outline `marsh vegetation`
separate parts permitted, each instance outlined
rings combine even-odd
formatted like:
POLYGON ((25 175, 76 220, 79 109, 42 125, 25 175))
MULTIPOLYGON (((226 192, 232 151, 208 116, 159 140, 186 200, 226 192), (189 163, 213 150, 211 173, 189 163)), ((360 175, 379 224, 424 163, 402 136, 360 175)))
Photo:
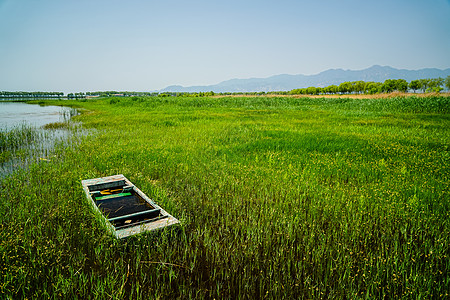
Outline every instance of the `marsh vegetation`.
MULTIPOLYGON (((1 181, 0 224, 0 294, 13 298, 36 297, 69 298, 217 298, 277 298, 430 298, 447 297, 450 289, 450 188, 450 97, 402 97, 383 99, 350 99, 271 97, 187 97, 131 97, 88 99, 84 102, 64 101, 65 105, 85 108, 88 112, 74 118, 86 128, 96 128, 95 134, 75 137, 54 150, 55 157, 50 162, 32 164, 28 169, 14 173, 1 181), (181 226, 156 233, 148 233, 117 241, 104 229, 87 202, 80 180, 122 173, 181 222, 181 226)), ((50 105, 63 103, 49 100, 50 105)))

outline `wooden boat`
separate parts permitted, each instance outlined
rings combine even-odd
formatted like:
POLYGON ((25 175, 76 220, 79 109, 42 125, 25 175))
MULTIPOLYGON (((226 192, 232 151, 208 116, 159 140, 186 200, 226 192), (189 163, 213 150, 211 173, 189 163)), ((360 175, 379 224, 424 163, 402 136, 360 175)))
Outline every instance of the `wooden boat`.
POLYGON ((93 206, 104 218, 108 227, 116 238, 123 238, 143 232, 159 229, 179 223, 179 221, 155 203, 133 184, 123 175, 120 174, 106 177, 92 179, 82 180, 82 185, 87 197, 93 206))

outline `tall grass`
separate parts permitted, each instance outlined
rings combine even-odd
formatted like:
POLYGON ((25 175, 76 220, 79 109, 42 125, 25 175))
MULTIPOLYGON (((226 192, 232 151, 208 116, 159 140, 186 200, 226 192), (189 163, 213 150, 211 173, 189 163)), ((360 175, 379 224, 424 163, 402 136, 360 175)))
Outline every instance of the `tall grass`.
POLYGON ((25 123, 20 124, 11 128, 4 128, 0 129, 0 178, 4 177, 18 169, 26 167, 30 164, 37 161, 49 161, 56 144, 66 144, 68 135, 76 136, 85 134, 80 124, 76 124, 67 119, 62 122, 51 123, 39 128, 29 124, 25 123))
POLYGON ((38 140, 42 138, 42 132, 31 126, 24 123, 19 125, 12 128, 0 128, 0 166, 6 162, 14 157, 20 150, 29 146, 36 142, 38 140))
POLYGON ((56 152, 57 158, 49 163, 33 165, 28 171, 20 172, 1 182, 1 193, 5 200, 0 202, 0 292, 8 297, 115 298, 390 298, 428 298, 447 297, 450 286, 449 143, 448 98, 399 98, 366 100, 344 99, 270 98, 218 98, 135 97, 91 100, 82 103, 64 102, 86 108, 89 112, 76 117, 88 128, 97 128, 96 135, 76 138, 71 147, 59 147, 56 152), (170 213, 181 220, 182 226, 155 233, 148 233, 119 241, 109 236, 89 206, 81 187, 81 180, 122 173, 170 213))
POLYGON ((9 151, 16 150, 23 146, 31 143, 40 137, 42 134, 37 130, 33 127, 24 123, 10 129, 6 128, 0 128, 0 151, 4 152, 5 151, 9 151))

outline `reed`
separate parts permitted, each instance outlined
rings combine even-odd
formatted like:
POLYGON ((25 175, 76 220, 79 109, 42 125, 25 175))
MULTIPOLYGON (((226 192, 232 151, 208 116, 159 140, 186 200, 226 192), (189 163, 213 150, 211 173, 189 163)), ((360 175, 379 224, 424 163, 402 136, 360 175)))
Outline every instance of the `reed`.
POLYGON ((16 150, 35 141, 36 139, 40 138, 42 134, 37 130, 33 127, 24 123, 9 129, 5 128, 0 129, 0 151, 4 152, 5 151, 9 151, 16 150))

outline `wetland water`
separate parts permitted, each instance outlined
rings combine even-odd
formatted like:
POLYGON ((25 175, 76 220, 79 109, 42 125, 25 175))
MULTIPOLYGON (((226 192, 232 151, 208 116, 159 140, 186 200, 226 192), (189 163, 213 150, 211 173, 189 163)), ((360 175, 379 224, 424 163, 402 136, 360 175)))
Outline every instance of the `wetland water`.
POLYGON ((11 128, 18 125, 22 124, 25 122, 30 125, 38 127, 42 126, 49 123, 61 121, 61 117, 64 113, 64 108, 56 106, 42 106, 35 104, 29 104, 22 102, 6 102, 0 101, 0 129, 11 128))
POLYGON ((71 116, 76 115, 76 111, 70 108, 55 106, 42 106, 34 104, 29 104, 21 102, 6 102, 0 101, 0 180, 9 174, 20 168, 24 168, 35 162, 50 162, 54 157, 52 153, 58 143, 63 143, 74 133, 73 126, 69 121, 71 116), (43 126, 51 123, 58 123, 67 124, 67 126, 59 127, 52 129, 44 129, 43 126))

